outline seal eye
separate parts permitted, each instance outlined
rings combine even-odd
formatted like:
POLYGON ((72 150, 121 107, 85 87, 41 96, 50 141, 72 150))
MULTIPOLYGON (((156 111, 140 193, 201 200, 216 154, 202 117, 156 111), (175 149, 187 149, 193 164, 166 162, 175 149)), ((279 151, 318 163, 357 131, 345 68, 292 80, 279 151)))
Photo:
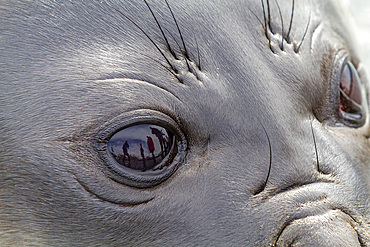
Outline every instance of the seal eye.
POLYGON ((116 160, 118 164, 125 168, 132 170, 145 172, 145 171, 162 169, 166 162, 170 162, 168 157, 175 145, 173 133, 163 127, 157 125, 141 124, 128 127, 119 131, 112 136, 108 142, 108 151, 112 157, 116 160))
POLYGON ((141 109, 137 110, 129 111, 117 116, 107 123, 103 127, 97 134, 97 138, 94 139, 93 146, 102 162, 99 167, 103 169, 106 176, 116 182, 128 186, 138 188, 152 188, 160 184, 171 177, 185 162, 185 158, 188 150, 187 145, 187 141, 183 131, 179 126, 177 122, 167 115, 158 111, 147 109, 141 109))
POLYGON ((363 90, 359 76, 354 66, 351 62, 347 62, 344 66, 341 72, 339 95, 340 99, 340 105, 339 107, 340 117, 346 121, 352 124, 362 125, 364 122, 366 117, 366 113, 363 106, 363 101, 362 90, 363 90))

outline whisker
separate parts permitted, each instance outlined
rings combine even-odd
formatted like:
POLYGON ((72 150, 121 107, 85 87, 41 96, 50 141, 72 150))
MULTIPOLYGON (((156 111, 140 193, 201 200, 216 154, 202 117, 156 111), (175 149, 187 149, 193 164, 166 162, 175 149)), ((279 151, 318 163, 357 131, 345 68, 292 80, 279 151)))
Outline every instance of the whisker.
POLYGON ((182 35, 181 31, 178 24, 173 12, 167 0, 165 0, 166 4, 167 4, 168 8, 170 11, 175 23, 177 27, 177 29, 178 31, 183 44, 184 50, 184 54, 186 58, 190 60, 188 54, 184 40, 183 36, 182 35))
POLYGON ((267 4, 268 14, 268 23, 270 31, 273 33, 271 23, 271 17, 270 4, 270 0, 267 0, 267 4))
MULTIPOLYGON (((166 28, 165 29, 175 42, 177 45, 179 49, 179 50, 181 54, 181 50, 182 50, 180 45, 176 39, 170 31, 166 28)), ((177 58, 175 55, 176 59, 177 59, 177 58)))
POLYGON ((272 148, 270 139, 266 129, 265 128, 261 122, 260 123, 264 131, 268 141, 269 151, 270 156, 269 165, 268 173, 265 181, 264 182, 254 194, 256 195, 260 193, 266 188, 267 182, 268 182, 271 171, 272 165, 272 148))
POLYGON ((296 53, 298 53, 300 49, 307 34, 308 30, 311 20, 311 11, 310 9, 309 19, 307 24, 306 29, 303 36, 301 41, 298 46, 296 50, 296 53))
POLYGON ((316 157, 317 165, 317 169, 320 173, 320 166, 318 152, 317 148, 317 144, 313 128, 313 126, 311 116, 310 118, 310 122, 312 134, 314 143, 316 157))
POLYGON ((185 59, 185 61, 187 65, 188 71, 191 72, 192 72, 190 65, 188 61, 189 59, 188 60, 186 56, 185 59))
POLYGON ((284 26, 282 13, 279 5, 277 1, 278 0, 274 0, 278 8, 279 13, 281 21, 282 27, 282 32, 281 35, 282 33, 281 47, 280 45, 281 50, 284 50, 284 26))
POLYGON ((163 31, 163 30, 160 24, 155 15, 150 6, 147 2, 146 0, 143 0, 147 6, 156 22, 162 34, 163 38, 164 38, 168 48, 172 55, 175 56, 175 55, 170 45, 164 32, 163 31))
MULTIPOLYGON (((167 32, 168 32, 179 48, 181 54, 181 49, 182 51, 181 47, 175 38, 170 31, 166 28, 165 28, 167 32)), ((187 67, 189 71, 190 73, 191 71, 191 69, 187 59, 185 59, 186 65, 187 63, 187 67)), ((177 59, 177 58, 175 55, 176 59, 177 59)))
POLYGON ((194 36, 196 44, 198 59, 198 67, 200 71, 201 69, 201 60, 200 51, 197 39, 195 35, 194 36))
POLYGON ((271 46, 271 39, 269 38, 268 31, 268 23, 269 21, 267 20, 265 7, 264 2, 264 0, 261 0, 262 6, 264 16, 264 20, 265 26, 264 24, 265 31, 265 35, 269 42, 269 46, 272 51, 271 46))
POLYGON ((264 2, 264 0, 261 0, 262 7, 264 20, 264 24, 265 34, 266 38, 268 38, 267 27, 267 23, 266 12, 264 2))
POLYGON ((137 51, 133 50, 132 51, 137 53, 148 58, 157 63, 167 70, 169 72, 181 83, 183 83, 179 78, 172 70, 168 68, 163 64, 159 61, 147 55, 137 51))
POLYGON ((264 20, 264 26, 263 24, 265 31, 266 38, 267 36, 268 38, 267 33, 267 24, 266 13, 264 4, 264 0, 261 0, 262 7, 264 20))
POLYGON ((138 28, 150 41, 156 48, 161 54, 169 65, 173 71, 177 71, 173 66, 165 55, 155 42, 151 39, 149 35, 137 24, 130 18, 119 10, 111 5, 105 2, 100 2, 102 3, 113 9, 128 20, 138 28))
POLYGON ((263 28, 265 28, 262 22, 259 18, 254 12, 255 11, 252 11, 248 6, 248 8, 250 11, 256 18, 259 22, 263 28))
POLYGON ((295 7, 295 0, 292 0, 292 11, 291 16, 290 23, 289 27, 288 32, 285 38, 290 45, 291 40, 290 42, 290 35, 292 27, 294 13, 295 7))

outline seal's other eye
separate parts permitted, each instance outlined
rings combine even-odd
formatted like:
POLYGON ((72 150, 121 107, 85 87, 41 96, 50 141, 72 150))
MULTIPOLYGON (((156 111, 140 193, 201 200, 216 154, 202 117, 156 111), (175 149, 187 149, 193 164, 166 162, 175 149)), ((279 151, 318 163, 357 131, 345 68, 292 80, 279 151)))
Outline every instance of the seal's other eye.
POLYGON ((169 154, 173 151, 175 145, 173 133, 166 129, 166 128, 155 125, 145 124, 131 126, 119 131, 111 137, 108 143, 108 150, 110 154, 116 161, 121 166, 129 169, 144 172, 150 170, 156 170, 161 169, 165 164, 163 163, 169 162, 169 154))
POLYGON ((359 126, 363 125, 366 119, 366 111, 363 105, 364 101, 362 91, 364 90, 360 80, 359 76, 355 67, 351 62, 347 61, 343 67, 341 72, 340 81, 339 95, 340 99, 339 110, 340 116, 347 124, 359 126))

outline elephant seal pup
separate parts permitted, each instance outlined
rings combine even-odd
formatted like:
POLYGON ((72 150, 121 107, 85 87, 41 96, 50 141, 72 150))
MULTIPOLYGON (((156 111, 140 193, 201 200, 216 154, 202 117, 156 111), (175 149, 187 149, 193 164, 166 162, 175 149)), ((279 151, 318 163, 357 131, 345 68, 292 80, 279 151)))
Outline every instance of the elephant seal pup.
POLYGON ((351 30, 351 22, 342 5, 333 0, 292 1, 242 0, 228 1, 117 0, 97 1, 44 1, 3 1, 1 8, 1 116, 0 120, 1 152, 0 181, 1 185, 0 240, 2 246, 303 246, 369 246, 369 167, 370 161, 369 86, 351 30))

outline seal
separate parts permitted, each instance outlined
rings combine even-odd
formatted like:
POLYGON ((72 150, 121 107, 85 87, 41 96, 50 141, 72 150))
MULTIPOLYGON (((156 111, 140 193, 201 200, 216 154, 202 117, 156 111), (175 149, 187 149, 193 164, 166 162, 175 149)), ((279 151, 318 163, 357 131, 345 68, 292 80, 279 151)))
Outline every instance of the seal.
POLYGON ((38 245, 53 246, 364 246, 369 246, 369 166, 370 162, 369 83, 352 31, 351 20, 343 5, 334 0, 286 1, 279 0, 187 1, 160 0, 106 1, 46 1, 5 1, 0 9, 1 35, 1 112, 0 122, 1 150, 0 242, 2 246, 38 245))

